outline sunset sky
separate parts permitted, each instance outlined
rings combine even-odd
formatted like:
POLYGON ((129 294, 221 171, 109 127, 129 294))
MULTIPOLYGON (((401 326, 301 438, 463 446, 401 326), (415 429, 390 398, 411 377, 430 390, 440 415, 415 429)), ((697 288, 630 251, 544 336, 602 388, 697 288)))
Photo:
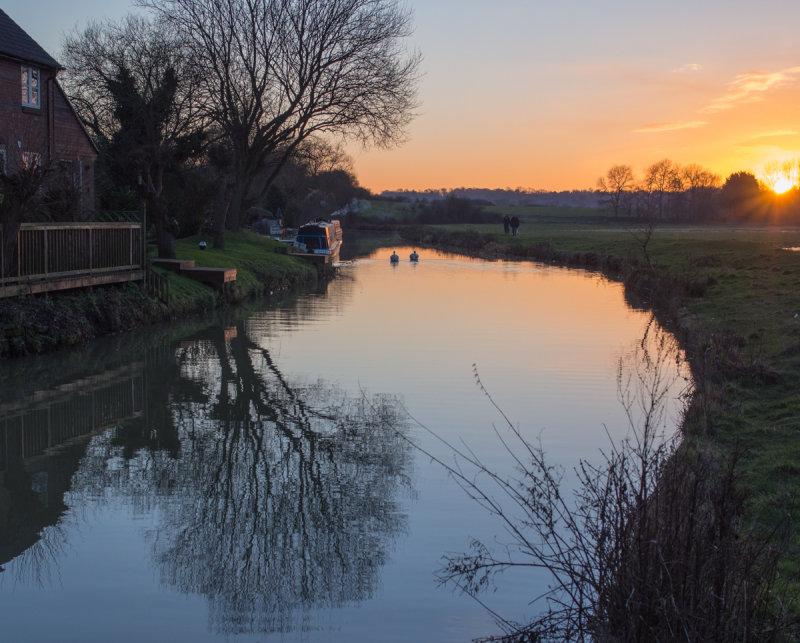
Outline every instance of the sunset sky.
MULTIPOLYGON (((588 189, 612 164, 630 164, 639 177, 647 165, 666 157, 680 164, 698 163, 724 177, 737 170, 749 170, 761 176, 765 163, 800 158, 800 43, 796 34, 800 19, 800 3, 795 0, 674 0, 670 2, 567 0, 558 3, 528 0, 413 0, 408 3, 414 14, 415 33, 408 45, 423 54, 418 113, 402 146, 387 150, 350 148, 359 182, 371 190, 469 187, 551 189, 588 189)), ((96 18, 119 18, 129 11, 128 0, 53 1, 5 0, 1 7, 51 54, 59 58, 63 33, 96 18)))

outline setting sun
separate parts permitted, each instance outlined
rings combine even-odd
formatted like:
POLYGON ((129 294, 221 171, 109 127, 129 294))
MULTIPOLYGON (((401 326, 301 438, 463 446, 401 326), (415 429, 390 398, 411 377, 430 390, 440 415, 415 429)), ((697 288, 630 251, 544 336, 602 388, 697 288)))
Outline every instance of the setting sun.
POLYGON ((789 178, 785 177, 780 177, 775 183, 772 189, 777 194, 781 194, 791 190, 794 186, 793 182, 789 178))

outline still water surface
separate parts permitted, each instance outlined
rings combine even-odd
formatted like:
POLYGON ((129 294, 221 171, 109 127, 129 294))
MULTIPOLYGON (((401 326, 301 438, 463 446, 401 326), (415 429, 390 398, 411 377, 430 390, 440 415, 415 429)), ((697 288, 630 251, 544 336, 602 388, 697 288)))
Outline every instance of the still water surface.
MULTIPOLYGON (((324 291, 252 307, 230 318, 155 329, 93 343, 87 350, 0 365, 0 566, 0 639, 12 641, 459 641, 499 632, 491 617, 475 602, 435 582, 444 554, 466 551, 472 538, 503 542, 503 530, 427 457, 409 445, 410 440, 449 462, 453 456, 420 423, 442 438, 473 449, 491 469, 511 472, 509 460, 492 429, 503 430, 503 420, 475 383, 475 372, 504 414, 532 441, 540 438, 552 462, 570 470, 580 458, 597 459, 599 451, 628 428, 617 394, 617 368, 653 328, 650 314, 626 306, 621 287, 592 274, 528 263, 491 263, 423 250, 420 263, 388 263, 389 248, 346 265, 324 291)), ((521 621, 537 611, 527 603, 547 586, 546 575, 503 575, 485 601, 503 617, 521 621)), ((684 383, 677 380, 670 394, 676 399, 684 383)))

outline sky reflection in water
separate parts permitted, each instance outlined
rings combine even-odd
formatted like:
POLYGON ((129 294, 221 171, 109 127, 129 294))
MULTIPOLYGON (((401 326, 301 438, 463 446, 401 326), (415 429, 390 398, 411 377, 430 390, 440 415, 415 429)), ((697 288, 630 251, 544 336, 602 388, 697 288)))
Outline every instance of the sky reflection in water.
MULTIPOLYGON (((402 262, 392 267, 387 248, 344 268, 325 294, 306 295, 213 328, 188 331, 177 342, 162 329, 96 345, 80 363, 56 355, 38 361, 49 378, 18 375, 21 365, 3 366, 3 485, 0 489, 0 544, 6 571, 0 575, 0 607, 8 640, 264 640, 269 632, 291 640, 462 640, 496 631, 490 618, 470 600, 437 586, 433 575, 445 553, 465 550, 472 536, 492 540, 498 527, 427 458, 410 449, 404 435, 444 458, 448 451, 404 415, 405 411, 446 439, 466 442, 492 467, 508 470, 508 461, 491 429, 501 419, 474 383, 473 364, 496 403, 531 440, 540 436, 553 461, 568 468, 607 444, 604 426, 617 438, 627 429, 616 392, 617 362, 641 340, 651 318, 625 306, 621 287, 593 275, 525 263, 486 263, 421 249, 419 265, 407 261, 412 248, 397 248, 402 262), (80 436, 43 455, 36 426, 67 432, 80 436), (35 399, 22 383, 37 383, 35 399)), ((520 619, 531 611, 526 602, 547 584, 545 578, 507 576, 488 601, 507 616, 520 619)))

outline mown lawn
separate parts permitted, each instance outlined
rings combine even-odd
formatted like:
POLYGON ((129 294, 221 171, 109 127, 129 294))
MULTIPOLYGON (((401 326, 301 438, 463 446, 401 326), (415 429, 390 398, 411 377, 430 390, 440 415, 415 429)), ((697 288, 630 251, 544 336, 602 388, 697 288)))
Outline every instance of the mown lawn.
MULTIPOLYGON (((262 294, 271 290, 283 288, 290 283, 312 283, 316 278, 316 268, 304 260, 285 254, 285 245, 270 238, 248 231, 226 233, 226 247, 221 250, 213 248, 210 239, 195 236, 179 239, 176 243, 176 255, 178 259, 194 260, 196 267, 233 268, 237 269, 237 279, 229 295, 239 300, 262 294), (203 239, 208 243, 203 251, 197 244, 203 239)), ((177 313, 200 308, 214 308, 220 293, 211 287, 170 271, 158 270, 169 278, 170 298, 170 308, 177 313)))

